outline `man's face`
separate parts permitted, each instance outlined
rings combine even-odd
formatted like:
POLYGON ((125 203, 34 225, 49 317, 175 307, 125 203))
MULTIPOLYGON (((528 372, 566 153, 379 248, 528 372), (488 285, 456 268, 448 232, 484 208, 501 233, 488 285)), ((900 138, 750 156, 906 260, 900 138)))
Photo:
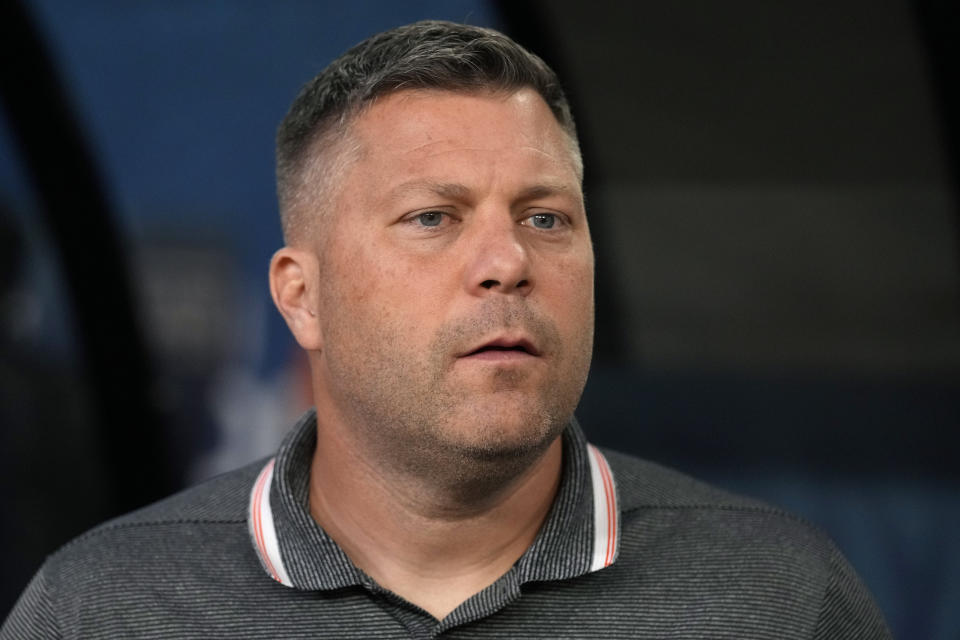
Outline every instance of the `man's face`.
POLYGON ((591 358, 593 323, 593 255, 579 180, 568 141, 544 101, 531 89, 509 94, 472 94, 441 91, 403 91, 381 98, 354 121, 350 130, 361 151, 331 190, 333 198, 311 242, 319 257, 319 320, 323 347, 314 355, 318 416, 334 416, 353 427, 364 443, 413 466, 498 458, 543 450, 561 432, 580 398, 591 358))

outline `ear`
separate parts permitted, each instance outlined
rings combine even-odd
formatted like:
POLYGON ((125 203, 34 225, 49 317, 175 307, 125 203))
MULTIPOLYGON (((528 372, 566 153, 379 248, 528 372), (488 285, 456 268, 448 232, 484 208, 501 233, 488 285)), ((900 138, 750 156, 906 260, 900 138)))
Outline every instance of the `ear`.
POLYGON ((318 262, 316 256, 310 252, 290 247, 283 247, 272 256, 269 272, 270 290, 274 302, 300 346, 307 351, 321 350, 322 345, 322 332, 317 314, 318 302, 317 288, 319 283, 318 262))

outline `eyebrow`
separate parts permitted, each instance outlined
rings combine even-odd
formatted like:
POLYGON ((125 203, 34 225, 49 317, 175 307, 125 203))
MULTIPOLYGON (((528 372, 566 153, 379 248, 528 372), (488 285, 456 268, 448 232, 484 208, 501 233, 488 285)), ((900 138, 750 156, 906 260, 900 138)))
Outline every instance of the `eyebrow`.
POLYGON ((518 200, 524 201, 531 200, 553 196, 560 196, 573 197, 578 200, 583 199, 578 189, 572 188, 568 185, 560 183, 547 183, 528 187, 522 190, 519 195, 518 200))
POLYGON ((409 192, 421 192, 426 191, 442 197, 461 200, 465 199, 469 196, 470 190, 464 185, 457 183, 436 182, 427 180, 414 180, 402 184, 394 189, 394 194, 403 194, 409 192))
MULTIPOLYGON (((392 196, 402 195, 411 192, 428 192, 446 198, 457 200, 465 200, 469 198, 471 191, 467 186, 457 183, 438 182, 426 180, 413 180, 399 185, 392 190, 392 196)), ((583 199, 578 190, 568 185, 561 183, 547 183, 529 186, 521 190, 516 199, 520 201, 525 201, 558 195, 583 199)))

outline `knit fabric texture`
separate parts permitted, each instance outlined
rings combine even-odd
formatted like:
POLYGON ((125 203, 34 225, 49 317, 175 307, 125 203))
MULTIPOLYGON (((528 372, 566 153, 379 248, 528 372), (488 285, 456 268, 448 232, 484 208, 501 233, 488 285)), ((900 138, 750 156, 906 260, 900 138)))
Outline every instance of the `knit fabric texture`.
POLYGON ((891 636, 868 591, 830 540, 816 528, 781 510, 730 494, 653 463, 605 450, 617 486, 615 562, 596 571, 591 565, 595 543, 596 492, 591 489, 590 449, 575 420, 564 433, 563 476, 556 500, 535 542, 508 573, 440 620, 379 585, 360 570, 310 516, 307 498, 310 459, 316 442, 316 417, 311 411, 300 420, 277 453, 270 494, 279 549, 292 585, 281 584, 267 574, 248 523, 251 492, 266 460, 234 471, 99 527, 77 538, 47 559, 0 630, 0 640, 27 638, 512 638, 676 638, 879 639, 891 636))

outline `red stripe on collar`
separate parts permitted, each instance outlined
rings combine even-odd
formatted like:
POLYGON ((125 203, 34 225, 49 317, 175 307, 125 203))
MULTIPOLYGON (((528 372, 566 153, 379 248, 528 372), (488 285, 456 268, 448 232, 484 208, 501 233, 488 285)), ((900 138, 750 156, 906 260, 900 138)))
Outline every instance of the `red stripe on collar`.
POLYGON ((603 454, 594 445, 588 445, 588 455, 590 466, 593 495, 594 537, 590 568, 590 572, 596 571, 612 564, 616 559, 619 549, 619 511, 617 500, 616 487, 612 472, 603 454))
POLYGON ((255 548, 262 565, 268 574, 275 580, 286 586, 293 586, 283 562, 279 547, 270 500, 270 489, 272 484, 275 459, 271 459, 261 471, 251 491, 248 519, 248 524, 255 548))

